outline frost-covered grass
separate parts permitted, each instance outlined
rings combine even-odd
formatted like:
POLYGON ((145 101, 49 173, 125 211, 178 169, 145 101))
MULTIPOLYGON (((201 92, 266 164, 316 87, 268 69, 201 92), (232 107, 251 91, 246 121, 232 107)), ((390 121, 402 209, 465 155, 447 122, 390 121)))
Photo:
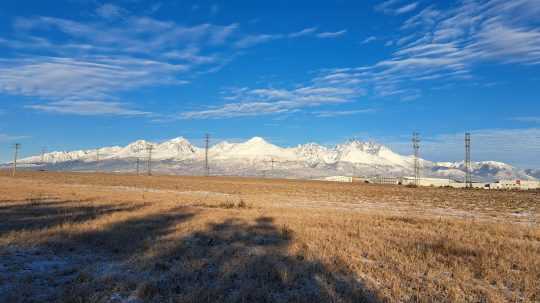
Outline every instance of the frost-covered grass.
POLYGON ((0 297, 10 302, 274 302, 363 302, 408 301, 440 302, 517 301, 534 302, 540 300, 540 228, 538 224, 538 192, 497 192, 420 188, 263 179, 111 175, 107 174, 21 173, 16 179, 0 175, 0 297))

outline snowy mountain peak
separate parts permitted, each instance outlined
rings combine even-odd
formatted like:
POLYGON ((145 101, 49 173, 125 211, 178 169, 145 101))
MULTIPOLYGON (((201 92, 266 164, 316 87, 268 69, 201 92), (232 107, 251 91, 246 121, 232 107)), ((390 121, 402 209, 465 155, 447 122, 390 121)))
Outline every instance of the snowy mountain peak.
MULTIPOLYGON (((225 170, 234 170, 240 168, 251 170, 260 168, 268 169, 269 161, 276 170, 282 170, 285 175, 298 171, 303 171, 310 176, 314 170, 324 174, 371 174, 408 175, 412 174, 413 157, 397 154, 385 146, 374 142, 353 140, 331 147, 322 146, 316 143, 309 143, 292 147, 281 147, 273 144, 260 137, 255 137, 240 143, 221 142, 212 146, 209 151, 209 156, 215 168, 220 167, 225 170)), ((138 140, 123 147, 115 146, 89 150, 68 151, 58 151, 21 159, 21 163, 40 166, 45 165, 50 169, 68 169, 65 167, 90 167, 99 161, 101 170, 108 164, 115 165, 129 165, 130 161, 147 156, 147 147, 153 145, 152 158, 156 161, 165 161, 164 171, 174 171, 174 165, 182 165, 179 163, 190 163, 198 168, 205 157, 204 148, 195 147, 185 138, 179 137, 160 143, 154 143, 143 140, 138 140), (170 160, 180 161, 172 166, 170 160)), ((472 163, 473 175, 480 179, 498 180, 511 178, 530 179, 540 175, 538 171, 523 171, 504 163, 493 161, 484 161, 472 163)), ((420 159, 424 176, 445 177, 457 179, 463 179, 465 169, 463 162, 436 162, 420 159)))
POLYGON ((191 144, 186 138, 182 137, 176 137, 178 138, 174 138, 163 143, 167 143, 180 144, 191 144))
POLYGON ((254 137, 253 137, 244 143, 249 144, 271 144, 265 140, 265 139, 261 137, 256 136, 254 137))

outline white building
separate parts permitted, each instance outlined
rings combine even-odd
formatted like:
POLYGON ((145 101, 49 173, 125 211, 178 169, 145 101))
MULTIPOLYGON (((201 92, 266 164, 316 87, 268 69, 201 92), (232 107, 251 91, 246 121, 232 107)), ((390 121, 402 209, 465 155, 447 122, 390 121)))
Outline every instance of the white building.
POLYGON ((540 187, 540 181, 520 180, 502 180, 496 183, 492 183, 494 188, 500 189, 515 190, 524 190, 539 189, 540 187))
MULTIPOLYGON (((418 185, 423 186, 428 186, 439 187, 450 186, 455 183, 458 183, 453 180, 445 178, 427 178, 423 177, 418 179, 418 185)), ((401 184, 406 185, 414 185, 416 184, 415 179, 414 177, 403 177, 401 181, 401 184)))
POLYGON ((341 182, 349 183, 353 182, 353 177, 347 176, 331 176, 323 179, 324 181, 341 182))

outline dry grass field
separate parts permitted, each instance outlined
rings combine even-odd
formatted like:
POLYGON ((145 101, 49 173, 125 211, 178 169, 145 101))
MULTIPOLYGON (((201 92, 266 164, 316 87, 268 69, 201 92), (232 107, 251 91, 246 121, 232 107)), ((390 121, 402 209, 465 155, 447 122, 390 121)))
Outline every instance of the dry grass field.
POLYGON ((0 301, 5 302, 519 302, 540 302, 540 192, 515 192, 404 187, 305 181, 212 177, 142 176, 125 175, 39 172, 21 172, 14 178, 0 171, 0 301))

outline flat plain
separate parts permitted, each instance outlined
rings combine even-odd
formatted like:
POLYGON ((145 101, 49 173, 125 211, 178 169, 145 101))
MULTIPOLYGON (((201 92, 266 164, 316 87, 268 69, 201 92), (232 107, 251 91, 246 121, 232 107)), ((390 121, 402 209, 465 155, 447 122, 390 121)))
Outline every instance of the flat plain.
POLYGON ((20 172, 13 178, 4 170, 0 175, 0 298, 6 302, 506 302, 540 302, 540 192, 472 190, 437 188, 410 188, 398 186, 292 180, 224 177, 139 176, 124 174, 39 172, 20 172))

